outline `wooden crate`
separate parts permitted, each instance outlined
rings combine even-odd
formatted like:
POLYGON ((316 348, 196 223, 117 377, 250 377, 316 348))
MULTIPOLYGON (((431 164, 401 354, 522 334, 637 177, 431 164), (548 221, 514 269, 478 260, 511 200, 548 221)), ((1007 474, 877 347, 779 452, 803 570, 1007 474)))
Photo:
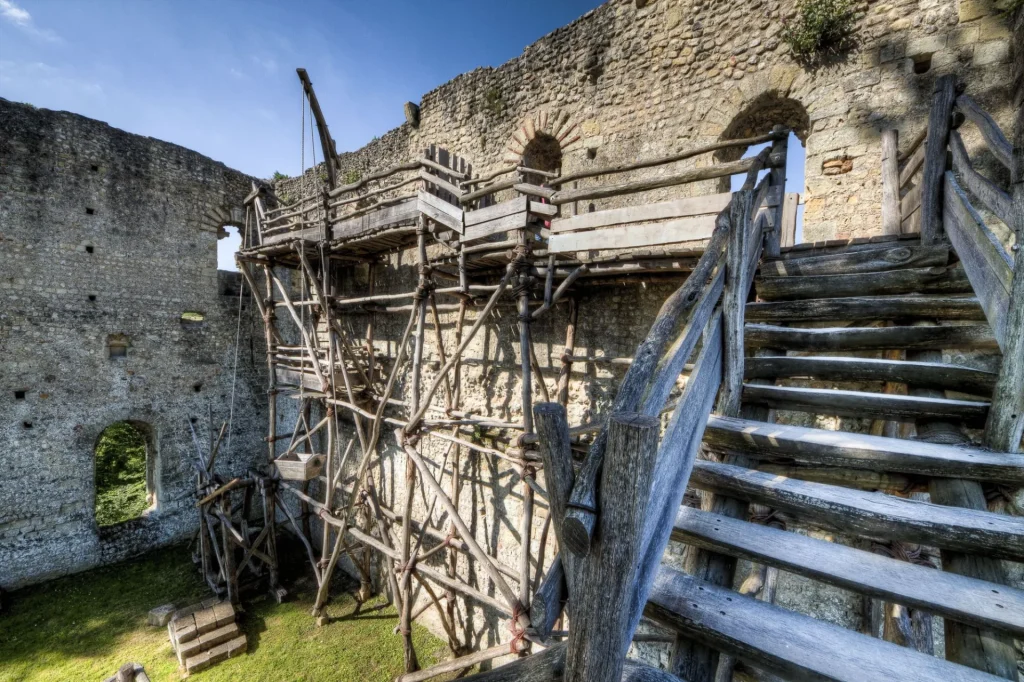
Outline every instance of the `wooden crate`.
POLYGON ((280 457, 273 462, 282 478, 288 480, 308 481, 319 475, 324 463, 324 456, 320 454, 309 455, 298 453, 293 453, 280 457))

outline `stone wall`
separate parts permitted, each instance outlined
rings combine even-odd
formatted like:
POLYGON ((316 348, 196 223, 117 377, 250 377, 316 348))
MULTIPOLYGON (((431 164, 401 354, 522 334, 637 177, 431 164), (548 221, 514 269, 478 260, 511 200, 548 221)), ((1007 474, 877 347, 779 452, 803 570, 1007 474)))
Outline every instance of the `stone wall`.
POLYGON ((217 459, 220 474, 238 474, 265 455, 261 438, 266 426, 265 364, 261 321, 243 300, 237 381, 233 382, 235 339, 239 310, 238 275, 216 270, 216 243, 224 222, 237 219, 251 179, 195 152, 168 143, 123 132, 93 119, 0 100, 0 345, 0 443, 0 586, 6 589, 111 562, 187 537, 198 525, 193 505, 194 475, 187 460, 194 457, 189 419, 205 443, 210 408, 217 428, 227 418, 233 388, 236 402, 230 450, 217 459), (94 517, 94 446, 103 428, 122 419, 148 424, 155 505, 139 519, 98 529, 94 517), (127 339, 127 358, 108 358, 108 340, 127 339), (186 310, 203 314, 203 322, 187 324, 180 319, 186 310))

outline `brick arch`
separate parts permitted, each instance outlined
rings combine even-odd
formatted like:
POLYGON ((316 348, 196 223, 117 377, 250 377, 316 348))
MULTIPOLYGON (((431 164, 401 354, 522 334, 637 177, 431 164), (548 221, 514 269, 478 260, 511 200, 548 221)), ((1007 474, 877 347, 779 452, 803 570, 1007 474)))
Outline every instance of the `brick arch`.
POLYGON ((208 205, 201 221, 203 226, 208 229, 215 232, 219 238, 226 235, 223 228, 229 225, 244 230, 245 222, 245 210, 243 206, 214 205, 208 205))
POLYGON ((503 160, 510 164, 519 164, 528 145, 540 134, 549 135, 557 140, 563 154, 571 151, 580 147, 582 134, 577 123, 566 110, 542 110, 535 114, 526 118, 513 133, 508 142, 503 160))

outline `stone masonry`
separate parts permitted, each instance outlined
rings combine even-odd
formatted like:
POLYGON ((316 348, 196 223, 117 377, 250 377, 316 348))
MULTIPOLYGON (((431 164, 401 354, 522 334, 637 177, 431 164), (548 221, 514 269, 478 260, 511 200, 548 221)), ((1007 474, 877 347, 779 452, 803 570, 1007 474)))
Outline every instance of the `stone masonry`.
MULTIPOLYGON (((116 561, 188 536, 199 524, 193 505, 194 475, 188 460, 195 457, 188 423, 191 418, 205 444, 210 407, 216 427, 228 417, 239 306, 239 275, 216 270, 216 241, 224 223, 237 220, 252 179, 183 147, 123 132, 88 118, 0 100, 0 242, 5 257, 0 265, 0 442, 0 586, 6 589, 116 561), (103 428, 122 419, 138 423, 149 440, 150 489, 157 502, 140 519, 98 529, 94 517, 94 446, 103 428), (110 342, 127 344, 125 358, 109 358, 110 342), (202 313, 204 321, 187 323, 180 318, 185 311, 202 313)), ((241 473, 266 451, 260 439, 265 425, 265 366, 261 327, 244 300, 231 449, 217 460, 220 473, 241 473)))

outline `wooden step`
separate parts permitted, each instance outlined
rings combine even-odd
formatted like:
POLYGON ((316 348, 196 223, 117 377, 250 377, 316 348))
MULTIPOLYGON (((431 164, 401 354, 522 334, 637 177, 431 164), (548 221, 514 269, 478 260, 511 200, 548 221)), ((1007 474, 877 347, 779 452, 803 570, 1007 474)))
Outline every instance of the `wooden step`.
POLYGON ((775 424, 711 415, 704 434, 704 444, 714 452, 740 454, 760 459, 775 458, 790 458, 810 464, 896 472, 929 476, 992 481, 1011 486, 1024 484, 1024 455, 993 452, 972 448, 933 444, 920 441, 888 438, 862 434, 775 424))
POLYGON ((961 266, 957 265, 948 267, 914 268, 882 272, 852 274, 778 277, 758 277, 755 282, 758 298, 767 301, 830 298, 856 296, 911 294, 959 294, 972 293, 972 288, 961 266))
POLYGON ((814 242, 804 242, 781 248, 779 256, 767 260, 790 260, 827 255, 877 249, 889 248, 895 245, 905 245, 916 246, 920 244, 920 233, 908 233, 896 235, 878 235, 871 237, 861 237, 846 239, 840 239, 822 240, 814 242))
POLYGON ((923 418, 962 421, 971 426, 983 427, 989 406, 988 402, 932 398, 842 390, 744 384, 742 400, 746 403, 762 404, 779 410, 790 410, 845 417, 885 419, 908 421, 923 418))
POLYGON ((906 295, 902 296, 856 296, 837 298, 823 298, 747 303, 744 315, 748 321, 759 322, 856 320, 943 319, 986 321, 984 311, 975 297, 965 296, 906 295))
POLYGON ((724 554, 772 566, 862 594, 870 595, 984 628, 991 628, 1021 636, 1024 632, 1024 591, 911 563, 827 541, 694 509, 682 507, 676 519, 671 539, 724 554))
POLYGON ((997 378, 996 373, 952 364, 848 357, 811 356, 807 357, 785 356, 746 357, 744 368, 744 379, 769 379, 803 377, 832 381, 883 381, 910 384, 920 387, 933 388, 985 396, 991 395, 997 378))
POLYGON ((1024 558, 1024 519, 982 511, 945 506, 887 495, 798 480, 726 464, 697 460, 689 482, 693 487, 762 504, 826 525, 844 533, 885 540, 893 540, 1018 561, 1024 558))
POLYGON ((790 351, 851 351, 897 349, 905 350, 978 349, 999 349, 989 326, 985 325, 927 327, 923 326, 799 328, 759 324, 747 324, 744 329, 746 348, 772 348, 790 351))
POLYGON ((831 275, 886 271, 898 269, 943 266, 947 265, 949 258, 949 247, 945 245, 928 246, 896 244, 891 246, 866 250, 853 251, 786 260, 774 260, 763 263, 759 271, 763 277, 831 275))
POLYGON ((839 682, 860 682, 879 680, 917 682, 994 682, 997 678, 985 673, 784 609, 700 580, 663 565, 656 576, 645 612, 650 617, 710 647, 732 655, 757 667, 790 680, 831 680, 839 682))

